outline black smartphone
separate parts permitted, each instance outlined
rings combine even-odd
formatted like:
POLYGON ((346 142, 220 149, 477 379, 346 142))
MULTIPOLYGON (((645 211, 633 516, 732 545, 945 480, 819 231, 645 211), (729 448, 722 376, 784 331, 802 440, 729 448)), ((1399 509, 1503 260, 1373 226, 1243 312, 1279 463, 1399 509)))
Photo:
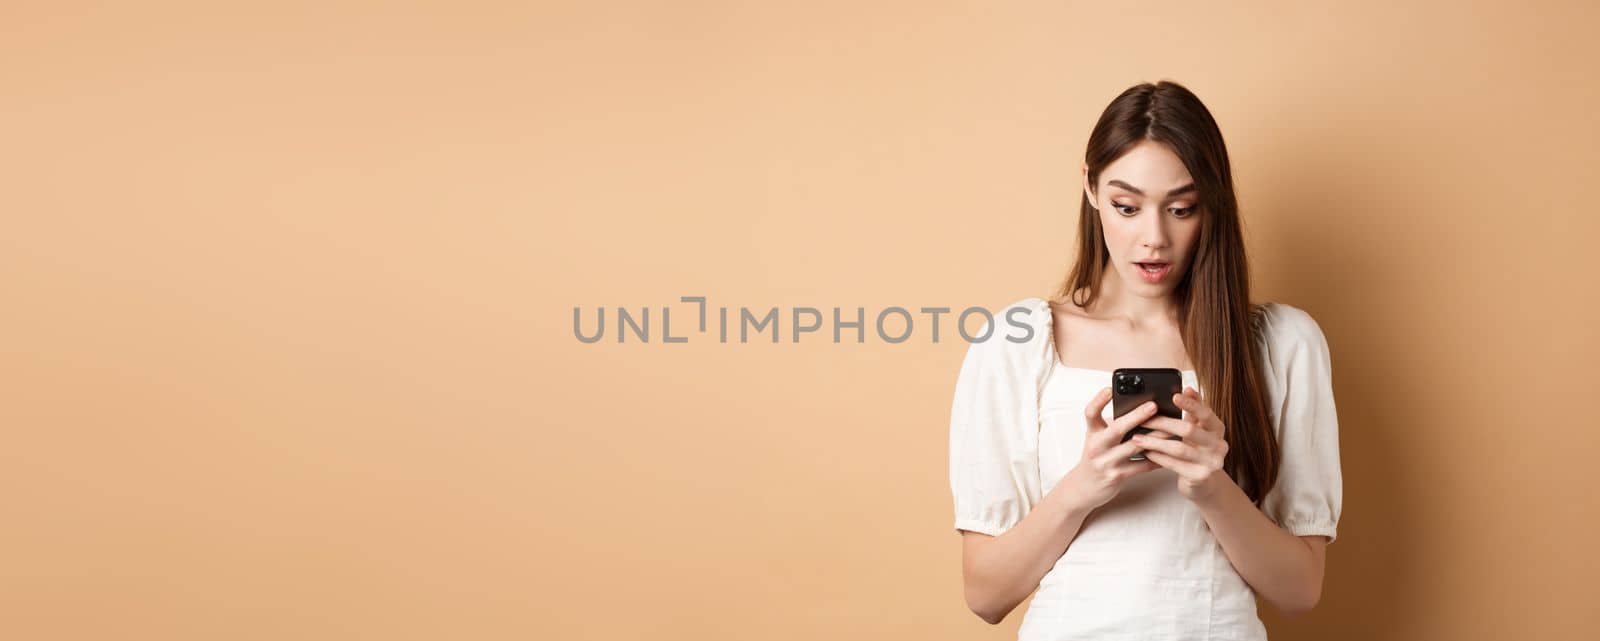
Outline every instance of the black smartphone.
MULTIPOLYGON (((1119 417, 1152 400, 1157 403, 1157 415, 1182 420, 1182 411, 1171 398, 1182 391, 1183 384, 1182 373, 1176 368, 1119 368, 1112 372, 1112 401, 1114 417, 1119 417)), ((1151 432, 1150 428, 1140 426, 1130 430, 1121 441, 1126 442, 1134 436, 1151 432)), ((1147 459, 1141 450, 1128 459, 1138 461, 1147 459)))

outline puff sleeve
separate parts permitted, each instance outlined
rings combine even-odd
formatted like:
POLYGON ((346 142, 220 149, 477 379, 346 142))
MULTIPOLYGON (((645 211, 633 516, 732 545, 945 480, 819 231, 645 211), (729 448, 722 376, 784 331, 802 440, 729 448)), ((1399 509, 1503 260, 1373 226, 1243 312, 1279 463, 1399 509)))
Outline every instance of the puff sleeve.
POLYGON ((1018 523, 1042 499, 1038 451, 1039 420, 1038 403, 1047 358, 1053 358, 1053 342, 1047 301, 1031 297, 1007 307, 974 336, 989 338, 970 343, 958 375, 952 404, 949 438, 950 482, 954 500, 955 528, 997 536, 1018 523))
POLYGON ((1328 345, 1319 325, 1306 311, 1281 303, 1269 303, 1266 310, 1264 331, 1266 378, 1273 423, 1281 449, 1281 460, 1277 484, 1265 495, 1261 508, 1272 520, 1296 536, 1323 535, 1334 541, 1342 506, 1342 484, 1336 407, 1333 396, 1331 359, 1328 345))

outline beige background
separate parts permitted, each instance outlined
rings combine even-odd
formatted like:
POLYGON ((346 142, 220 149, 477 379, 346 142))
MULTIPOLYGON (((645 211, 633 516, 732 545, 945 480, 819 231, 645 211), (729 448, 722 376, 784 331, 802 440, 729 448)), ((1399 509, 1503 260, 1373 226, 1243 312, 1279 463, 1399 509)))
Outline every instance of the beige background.
POLYGON ((572 308, 672 306, 688 328, 681 296, 706 295, 714 307, 990 306, 1048 292, 1068 266, 1084 139, 1104 104, 1131 83, 1169 78, 1190 86, 1215 112, 1231 148, 1260 298, 1297 304, 1317 317, 1332 346, 1345 466, 1345 509, 1320 608, 1300 621, 1264 614, 1274 639, 1577 639, 1593 634, 1597 560, 1595 368, 1600 359, 1594 254, 1599 156, 1594 3, 1350 3, 1301 8, 1278 3, 685 3, 206 3, 105 6, 9 2, 0 8, 0 422, 4 525, 0 527, 0 637, 19 639, 1012 639, 1022 611, 991 628, 963 608, 946 468, 948 405, 965 343, 918 334, 908 343, 580 344, 571 333, 572 308))

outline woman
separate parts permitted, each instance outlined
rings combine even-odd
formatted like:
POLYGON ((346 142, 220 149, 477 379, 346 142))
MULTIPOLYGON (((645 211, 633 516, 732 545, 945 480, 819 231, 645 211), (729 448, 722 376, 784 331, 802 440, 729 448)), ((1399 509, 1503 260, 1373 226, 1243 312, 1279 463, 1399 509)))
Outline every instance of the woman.
POLYGON ((1092 131, 1087 148, 1076 264, 1054 299, 1028 298, 1017 303, 1028 322, 971 344, 958 377, 952 412, 950 461, 957 530, 963 534, 963 580, 968 607, 989 623, 997 623, 1037 588, 1020 628, 1020 639, 1266 639, 1254 596, 1290 616, 1309 611, 1320 599, 1326 545, 1335 539, 1343 491, 1328 346, 1318 324, 1305 311, 1283 303, 1250 303, 1248 270, 1228 158, 1218 126, 1198 98, 1177 83, 1132 86, 1109 105, 1092 131), (1185 418, 1157 417, 1149 405, 1114 419, 1109 409, 1111 370, 1121 367, 1172 367, 1183 371, 1184 391, 1174 397, 1185 418), (1123 434, 1140 425, 1156 431, 1123 444, 1123 434))

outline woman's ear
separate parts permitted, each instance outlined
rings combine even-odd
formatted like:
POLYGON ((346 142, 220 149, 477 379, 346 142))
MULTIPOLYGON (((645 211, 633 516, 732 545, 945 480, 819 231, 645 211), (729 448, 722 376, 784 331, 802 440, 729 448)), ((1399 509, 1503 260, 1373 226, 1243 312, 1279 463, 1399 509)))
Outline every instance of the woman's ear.
POLYGON ((1098 207, 1095 200, 1094 191, 1088 180, 1087 171, 1087 164, 1082 167, 1083 179, 1082 178, 1084 193, 1089 202, 1092 210, 1098 211, 1098 207))

